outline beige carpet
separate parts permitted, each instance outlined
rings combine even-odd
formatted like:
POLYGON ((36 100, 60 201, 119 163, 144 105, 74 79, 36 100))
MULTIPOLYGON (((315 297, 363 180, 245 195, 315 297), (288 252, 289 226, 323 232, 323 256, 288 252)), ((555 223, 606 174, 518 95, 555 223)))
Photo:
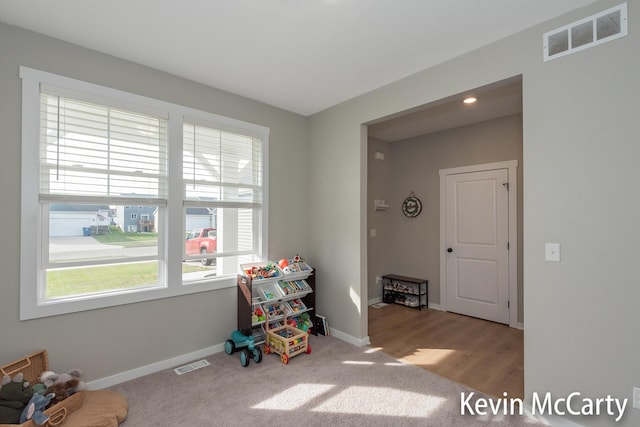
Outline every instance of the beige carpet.
POLYGON ((299 355, 291 359, 288 365, 283 365, 277 355, 265 355, 262 362, 257 364, 252 361, 247 369, 240 366, 239 354, 229 355, 220 352, 208 358, 210 366, 179 376, 172 370, 167 370, 118 385, 111 388, 125 395, 129 404, 128 419, 121 425, 128 427, 163 426, 171 427, 184 426, 194 427, 217 426, 416 426, 541 426, 546 425, 525 416, 460 416, 460 394, 473 390, 414 366, 402 363, 385 354, 366 348, 358 348, 332 337, 311 336, 312 353, 299 355))

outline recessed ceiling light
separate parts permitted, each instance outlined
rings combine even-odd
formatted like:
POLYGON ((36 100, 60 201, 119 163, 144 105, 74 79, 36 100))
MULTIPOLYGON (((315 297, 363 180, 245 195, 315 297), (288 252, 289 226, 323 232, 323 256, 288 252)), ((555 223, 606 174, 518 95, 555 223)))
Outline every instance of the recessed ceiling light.
POLYGON ((467 97, 469 98, 465 98, 463 102, 466 104, 471 104, 476 102, 478 100, 474 97, 467 97))

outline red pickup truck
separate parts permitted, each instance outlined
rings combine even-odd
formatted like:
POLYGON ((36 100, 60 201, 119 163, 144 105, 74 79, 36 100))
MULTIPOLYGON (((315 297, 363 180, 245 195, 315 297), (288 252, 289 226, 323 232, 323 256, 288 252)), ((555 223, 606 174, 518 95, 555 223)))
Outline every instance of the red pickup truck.
MULTIPOLYGON (((185 253, 189 255, 203 254, 202 255, 212 254, 216 252, 217 246, 216 229, 212 228, 197 228, 188 233, 185 244, 185 253)), ((208 258, 203 258, 201 261, 202 264, 207 266, 213 263, 214 259, 208 258)))

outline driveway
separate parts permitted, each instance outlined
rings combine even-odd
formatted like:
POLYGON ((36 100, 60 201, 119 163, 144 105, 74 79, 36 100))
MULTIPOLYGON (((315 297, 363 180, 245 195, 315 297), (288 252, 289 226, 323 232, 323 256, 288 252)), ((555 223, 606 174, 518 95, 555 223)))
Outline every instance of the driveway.
POLYGON ((91 236, 74 236, 70 237, 50 237, 50 262, 60 261, 85 260, 90 259, 124 257, 153 256, 157 254, 157 246, 135 247, 125 247, 100 243, 91 236))
POLYGON ((117 248, 120 246, 106 245, 99 242, 90 236, 72 236, 66 237, 50 237, 49 241, 50 245, 50 251, 55 253, 68 252, 82 250, 94 251, 103 249, 108 246, 117 248))

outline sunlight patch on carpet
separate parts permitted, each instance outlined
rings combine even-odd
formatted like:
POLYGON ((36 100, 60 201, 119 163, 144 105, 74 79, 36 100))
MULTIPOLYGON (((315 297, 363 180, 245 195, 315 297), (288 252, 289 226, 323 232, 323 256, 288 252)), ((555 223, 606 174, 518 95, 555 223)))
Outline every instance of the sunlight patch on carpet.
POLYGON ((388 366, 403 367, 412 366, 412 364, 406 362, 400 361, 396 361, 398 362, 388 362, 383 365, 388 366))
POLYGON ((336 395, 332 396, 316 407, 311 411, 320 412, 370 415, 426 418, 430 416, 448 401, 445 398, 390 388, 375 387, 351 386, 336 395))
POLYGON ((325 384, 297 384, 253 406, 252 409, 287 410, 294 410, 303 406, 315 398, 335 387, 335 385, 325 384))

